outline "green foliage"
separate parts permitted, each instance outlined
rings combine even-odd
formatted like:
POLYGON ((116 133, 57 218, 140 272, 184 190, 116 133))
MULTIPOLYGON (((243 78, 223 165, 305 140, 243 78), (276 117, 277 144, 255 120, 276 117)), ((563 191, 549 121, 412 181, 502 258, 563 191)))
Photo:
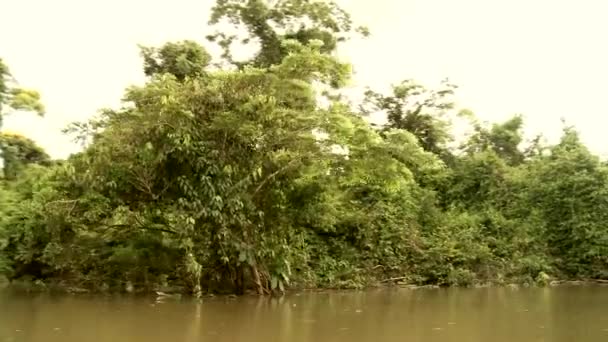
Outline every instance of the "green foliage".
MULTIPOLYGON (((9 217, 5 214, 16 204, 15 200, 17 196, 11 192, 10 192, 4 185, 0 187, 0 213, 4 214, 0 216, 0 250, 4 250, 7 246, 8 242, 8 221, 9 217)), ((4 253, 0 253, 0 274, 8 274, 12 271, 11 262, 10 258, 5 255, 4 253)))
POLYGON ((523 127, 523 118, 518 115, 501 124, 493 124, 490 130, 477 123, 475 125, 475 133, 465 145, 465 151, 470 155, 484 151, 491 150, 495 152, 501 159, 512 165, 520 164, 524 159, 524 153, 520 150, 520 146, 523 141, 522 131, 523 127))
POLYGON ((7 133, 0 133, 0 153, 3 162, 2 175, 6 180, 15 180, 18 176, 27 165, 34 164, 49 166, 50 164, 50 158, 46 152, 34 142, 32 140, 20 135, 7 133))
POLYGON ((399 129, 408 131, 415 135, 426 150, 443 156, 447 153, 446 144, 452 139, 449 131, 450 123, 446 118, 447 112, 455 107, 451 97, 454 93, 455 86, 444 81, 440 90, 430 90, 412 80, 406 80, 397 85, 393 86, 393 95, 387 96, 370 90, 366 91, 366 98, 362 109, 364 113, 383 111, 387 116, 388 121, 387 128, 399 129))
POLYGON ((151 47, 141 47, 141 53, 144 60, 144 73, 148 76, 167 73, 171 74, 181 81, 188 77, 199 77, 203 75, 205 69, 211 60, 211 56, 199 45, 195 42, 186 40, 178 43, 168 43, 159 49, 151 47))
POLYGON ((369 34, 366 28, 360 27, 354 28, 349 14, 331 1, 301 0, 281 0, 275 1, 253 0, 218 0, 213 8, 209 24, 219 24, 223 19, 237 27, 246 29, 247 36, 239 41, 243 44, 258 43, 260 47, 253 60, 242 62, 234 61, 230 49, 237 36, 219 32, 208 36, 208 40, 216 42, 224 49, 223 57, 229 62, 238 66, 251 65, 257 67, 267 67, 281 63, 289 52, 282 43, 285 40, 295 40, 305 45, 316 39, 323 42, 322 53, 329 53, 335 50, 337 43, 345 41, 354 30, 365 36, 369 34))
POLYGON ((18 86, 12 76, 8 67, 0 57, 0 129, 2 126, 2 119, 4 115, 8 114, 12 111, 31 111, 35 112, 39 115, 43 115, 45 111, 44 105, 41 102, 40 94, 34 90, 22 88, 18 86))
POLYGON ((608 198, 608 170, 597 157, 592 155, 580 141, 576 132, 570 128, 566 128, 560 142, 551 148, 549 156, 541 156, 533 160, 526 175, 529 179, 527 203, 539 207, 545 226, 545 236, 551 256, 559 269, 567 275, 573 277, 605 277, 608 264, 608 231, 606 227, 608 198))
MULTIPOLYGON (((523 121, 520 116, 486 127, 473 120, 473 134, 459 149, 452 148, 449 115, 454 109, 452 97, 455 87, 446 83, 438 90, 430 90, 410 80, 394 86, 391 96, 369 91, 359 113, 333 96, 328 107, 318 105, 319 86, 339 88, 348 82, 352 68, 330 54, 354 29, 349 16, 332 2, 299 0, 262 1, 217 0, 210 22, 230 21, 261 46, 252 59, 238 62, 230 57, 230 47, 235 38, 222 31, 209 37, 226 49, 223 58, 239 68, 212 68, 211 58, 204 48, 191 40, 142 49, 146 84, 127 89, 121 109, 106 109, 90 121, 72 124, 67 131, 86 143, 86 149, 64 161, 51 163, 44 151, 24 137, 5 134, 1 138, 6 178, 0 184, 0 272, 10 279, 28 278, 93 289, 184 291, 200 296, 203 292, 270 293, 301 287, 358 288, 374 284, 405 283, 470 286, 481 283, 523 282, 545 284, 553 277, 607 278, 608 266, 608 168, 584 147, 574 130, 566 128, 560 143, 547 147, 535 138, 523 152, 523 121), (382 111, 389 117, 387 126, 377 130, 363 118, 371 112, 382 111)), ((5 82, 1 84, 2 104, 18 109, 28 96, 16 97, 5 82)), ((5 81, 9 71, 0 65, 5 81)))

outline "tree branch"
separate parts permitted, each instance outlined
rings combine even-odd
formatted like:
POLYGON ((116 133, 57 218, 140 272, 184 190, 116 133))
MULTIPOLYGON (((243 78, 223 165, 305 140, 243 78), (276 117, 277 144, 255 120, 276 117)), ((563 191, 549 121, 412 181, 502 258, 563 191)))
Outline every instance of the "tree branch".
POLYGON ((260 183, 256 188, 253 193, 253 195, 255 195, 271 180, 281 173, 285 171, 291 167, 297 162, 300 160, 298 159, 292 159, 289 163, 271 174, 260 183))

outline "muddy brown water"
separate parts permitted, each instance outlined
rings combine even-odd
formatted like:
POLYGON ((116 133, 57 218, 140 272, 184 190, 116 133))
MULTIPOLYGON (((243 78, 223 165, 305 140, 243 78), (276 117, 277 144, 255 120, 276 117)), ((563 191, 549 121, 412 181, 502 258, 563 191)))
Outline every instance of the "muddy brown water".
POLYGON ((357 292, 301 293, 277 298, 206 298, 200 303, 187 299, 165 299, 161 301, 149 297, 101 296, 62 296, 17 294, 6 290, 0 292, 0 342, 33 341, 90 342, 153 342, 236 341, 259 342, 283 341, 372 342, 396 341, 455 342, 601 341, 608 342, 608 286, 576 286, 549 288, 420 289, 388 289, 357 292))

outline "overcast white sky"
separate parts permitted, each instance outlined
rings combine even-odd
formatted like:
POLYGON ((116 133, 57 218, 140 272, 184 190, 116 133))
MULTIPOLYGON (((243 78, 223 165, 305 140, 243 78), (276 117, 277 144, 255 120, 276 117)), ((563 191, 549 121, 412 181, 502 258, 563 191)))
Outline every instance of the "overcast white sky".
MULTIPOLYGON (((562 117, 577 127, 592 151, 608 156, 606 140, 608 105, 605 94, 608 77, 608 48, 604 42, 608 27, 608 1, 602 0, 341 0, 343 5, 372 30, 370 39, 350 43, 342 52, 355 65, 357 85, 383 86, 409 77, 433 86, 446 77, 460 86, 458 97, 460 105, 471 109, 484 120, 497 121, 516 113, 524 114, 529 132, 542 132, 554 139, 560 135, 562 117)), ((117 106, 126 86, 143 81, 137 44, 158 45, 170 40, 193 39, 204 42, 204 36, 211 32, 206 26, 211 0, 0 0, 0 53, 20 83, 41 91, 48 111, 46 118, 40 119, 28 115, 12 116, 6 120, 4 129, 19 132, 36 140, 55 157, 64 157, 78 148, 59 132, 68 122, 86 119, 102 107, 117 106)))

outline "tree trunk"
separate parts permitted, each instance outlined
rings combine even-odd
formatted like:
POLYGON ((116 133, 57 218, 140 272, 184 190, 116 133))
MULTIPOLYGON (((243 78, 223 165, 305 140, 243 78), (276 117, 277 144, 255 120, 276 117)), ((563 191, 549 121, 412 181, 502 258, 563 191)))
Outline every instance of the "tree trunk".
POLYGON ((256 264, 253 264, 251 267, 252 272, 257 289, 258 296, 259 295, 264 295, 266 291, 262 283, 259 271, 256 264))

